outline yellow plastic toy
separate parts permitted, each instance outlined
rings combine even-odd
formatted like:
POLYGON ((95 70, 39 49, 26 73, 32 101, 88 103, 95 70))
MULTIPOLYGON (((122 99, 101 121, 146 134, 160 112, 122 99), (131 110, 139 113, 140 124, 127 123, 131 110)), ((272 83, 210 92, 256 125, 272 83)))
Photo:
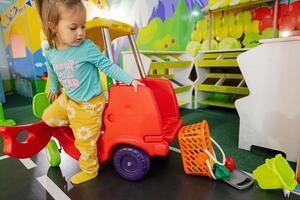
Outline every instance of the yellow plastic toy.
POLYGON ((285 196, 289 196, 290 191, 294 190, 297 184, 295 177, 295 173, 289 165, 286 159, 282 157, 283 156, 279 154, 274 157, 275 158, 270 159, 266 159, 266 163, 262 165, 255 169, 253 173, 254 178, 257 180, 258 184, 261 189, 283 189, 284 195, 285 196))

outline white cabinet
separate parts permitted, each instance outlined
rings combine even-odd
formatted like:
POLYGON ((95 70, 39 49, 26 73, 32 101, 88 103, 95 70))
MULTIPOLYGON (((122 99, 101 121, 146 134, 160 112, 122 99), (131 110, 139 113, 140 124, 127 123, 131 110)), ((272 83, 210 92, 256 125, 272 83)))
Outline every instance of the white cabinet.
POLYGON ((300 58, 299 54, 300 50, 300 37, 287 38, 263 40, 261 45, 238 56, 237 60, 244 78, 250 91, 250 95, 237 100, 235 103, 240 118, 239 139, 239 148, 250 150, 251 145, 259 146, 284 152, 290 161, 296 161, 300 139, 300 81, 299 77, 300 73, 300 58))

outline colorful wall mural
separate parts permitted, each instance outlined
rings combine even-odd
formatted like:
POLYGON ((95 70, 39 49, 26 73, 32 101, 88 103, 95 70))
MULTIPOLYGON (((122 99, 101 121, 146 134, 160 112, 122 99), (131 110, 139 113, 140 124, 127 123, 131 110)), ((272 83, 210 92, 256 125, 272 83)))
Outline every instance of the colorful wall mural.
MULTIPOLYGON (((283 37, 300 35, 300 2, 298 1, 291 2, 281 1, 278 10, 277 25, 275 33, 273 28, 274 12, 274 5, 273 3, 258 5, 254 7, 247 7, 247 0, 240 1, 246 6, 244 8, 242 5, 236 9, 230 9, 229 1, 217 1, 213 0, 207 5, 214 9, 222 9, 218 12, 214 12, 212 17, 211 44, 210 49, 216 50, 221 49, 253 48, 259 45, 259 40, 275 37, 283 37), (223 2, 223 4, 218 4, 218 2, 223 2)), ((207 14, 205 17, 198 21, 194 30, 191 35, 191 39, 186 49, 189 54, 195 56, 199 50, 209 50, 208 41, 208 26, 209 20, 207 14)))
MULTIPOLYGON (((98 9, 91 9, 88 14, 90 18, 97 17, 103 17, 110 18, 128 23, 136 27, 138 32, 136 36, 138 47, 142 50, 155 50, 160 51, 165 50, 169 51, 178 50, 187 50, 190 54, 195 55, 201 49, 207 49, 208 40, 208 18, 206 14, 202 9, 210 4, 205 0, 93 0, 85 0, 97 5, 98 9)), ((3 56, 7 61, 10 71, 8 76, 12 80, 4 80, 4 85, 5 91, 14 90, 25 96, 31 97, 36 93, 44 90, 45 84, 41 77, 45 76, 46 70, 45 61, 42 55, 40 36, 41 26, 35 9, 33 0, 19 0, 0 14, 1 18, 1 27, 3 34, 3 42, 6 56, 3 56)), ((218 49, 252 47, 256 46, 258 39, 272 37, 271 21, 273 17, 273 3, 254 9, 246 10, 242 9, 215 14, 213 23, 212 32, 213 38, 212 45, 212 49, 218 49)), ((285 34, 284 30, 292 30, 291 35, 299 34, 300 26, 300 2, 298 1, 288 3, 283 1, 279 8, 279 18, 278 25, 281 35, 285 34)), ((118 62, 121 50, 127 50, 129 45, 127 40, 117 40, 114 46, 117 60, 118 62)), ((214 3, 222 2, 219 0, 214 0, 214 3)))
MULTIPOLYGON (((115 0, 108 0, 109 9, 99 16, 111 18, 128 23, 136 27, 138 33, 136 38, 139 49, 144 50, 182 50, 184 51, 187 44, 190 40, 190 33, 193 31, 196 21, 203 17, 201 10, 207 3, 207 0, 133 0, 125 0, 121 1, 115 0)), ((120 51, 128 49, 129 44, 127 40, 117 40, 114 48, 116 55, 116 59, 119 61, 120 51), (124 47, 121 49, 118 47, 124 47)))
POLYGON ((173 15, 168 18, 164 18, 168 12, 162 12, 165 7, 160 0, 158 6, 154 9, 149 21, 149 25, 140 28, 138 37, 137 38, 137 42, 138 46, 141 50, 145 49, 146 50, 184 50, 190 38, 189 36, 193 30, 195 24, 198 20, 203 18, 199 4, 195 4, 189 7, 184 0, 179 0, 176 5, 166 5, 170 8, 174 8, 173 15))
MULTIPOLYGON (((132 24, 138 29, 145 27, 140 33, 141 36, 137 38, 139 47, 143 49, 168 50, 184 50, 195 22, 201 18, 200 8, 204 6, 205 2, 198 0, 172 0, 166 1, 160 0, 125 0, 121 1, 111 0, 104 1, 94 0, 88 0, 102 9, 100 14, 98 9, 96 16, 111 18, 132 24), (155 45, 153 45, 153 40, 156 40, 155 45), (156 27, 160 30, 158 34, 156 27), (140 38, 147 39, 142 41, 140 38), (192 14, 193 11, 198 14, 192 14)), ((45 84, 41 78, 45 75, 46 71, 45 62, 40 45, 40 32, 41 28, 36 11, 34 8, 34 1, 30 0, 19 0, 1 14, 1 26, 3 30, 3 42, 5 47, 7 63, 11 72, 10 79, 5 86, 6 90, 16 89, 19 94, 29 97, 36 93, 44 90, 45 84)), ((118 58, 121 50, 119 46, 123 46, 122 50, 127 49, 128 45, 127 40, 119 40, 114 47, 118 58)))
POLYGON ((18 0, 15 4, 1 13, 1 27, 3 31, 3 41, 5 48, 7 61, 10 71, 12 81, 5 81, 5 91, 14 89, 19 93, 30 98, 35 93, 43 90, 43 82, 38 77, 42 75, 46 70, 40 45, 40 32, 41 28, 36 11, 33 7, 33 3, 32 0, 18 0))

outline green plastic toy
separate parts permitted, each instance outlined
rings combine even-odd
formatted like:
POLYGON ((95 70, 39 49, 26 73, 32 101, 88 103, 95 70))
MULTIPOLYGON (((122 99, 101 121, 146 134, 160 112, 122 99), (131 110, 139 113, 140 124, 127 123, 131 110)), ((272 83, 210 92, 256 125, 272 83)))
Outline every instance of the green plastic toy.
POLYGON ((275 158, 270 159, 266 159, 266 163, 256 168, 253 173, 254 178, 256 179, 261 189, 282 189, 284 190, 284 194, 285 196, 289 196, 290 191, 294 190, 297 184, 295 177, 295 173, 294 172, 288 163, 286 159, 282 157, 283 156, 279 154, 274 157, 275 158))
MULTIPOLYGON (((47 159, 51 167, 58 167, 61 162, 60 149, 55 141, 56 140, 51 139, 45 148, 46 149, 47 159)), ((39 93, 34 96, 32 105, 33 113, 37 118, 41 118, 45 109, 50 105, 50 103, 47 97, 47 94, 45 93, 39 93)))
POLYGON ((231 174, 229 170, 223 165, 218 165, 220 164, 215 163, 214 168, 215 166, 214 173, 215 176, 217 178, 215 179, 228 180, 231 178, 231 174))
POLYGON ((44 110, 50 105, 50 103, 47 97, 47 94, 45 93, 39 93, 34 96, 33 101, 32 107, 34 116, 38 117, 36 118, 41 118, 44 110))
POLYGON ((52 139, 51 139, 47 145, 46 148, 46 152, 48 161, 51 167, 56 167, 60 165, 61 161, 60 151, 58 147, 56 142, 52 139))
POLYGON ((12 126, 16 125, 15 121, 10 119, 6 120, 5 119, 3 108, 1 102, 0 104, 0 126, 12 126))

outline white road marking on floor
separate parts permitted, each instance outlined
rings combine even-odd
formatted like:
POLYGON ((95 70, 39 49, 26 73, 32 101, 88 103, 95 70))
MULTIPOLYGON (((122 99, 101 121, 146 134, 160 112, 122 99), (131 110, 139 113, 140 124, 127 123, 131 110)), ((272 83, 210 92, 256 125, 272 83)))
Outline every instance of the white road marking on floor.
POLYGON ((37 179, 41 184, 47 191, 55 200, 71 200, 54 182, 48 177, 45 175, 43 176, 37 178, 37 179))
POLYGON ((33 168, 37 166, 31 159, 27 158, 28 159, 19 159, 26 168, 29 169, 33 168))
POLYGON ((1 155, 0 160, 3 160, 9 158, 9 156, 5 155, 3 156, 2 157, 1 155))
POLYGON ((181 153, 180 149, 173 147, 170 146, 170 148, 169 146, 170 150, 175 151, 173 152, 181 153))
POLYGON ((293 190, 295 191, 290 192, 296 195, 300 196, 300 192, 293 190))

